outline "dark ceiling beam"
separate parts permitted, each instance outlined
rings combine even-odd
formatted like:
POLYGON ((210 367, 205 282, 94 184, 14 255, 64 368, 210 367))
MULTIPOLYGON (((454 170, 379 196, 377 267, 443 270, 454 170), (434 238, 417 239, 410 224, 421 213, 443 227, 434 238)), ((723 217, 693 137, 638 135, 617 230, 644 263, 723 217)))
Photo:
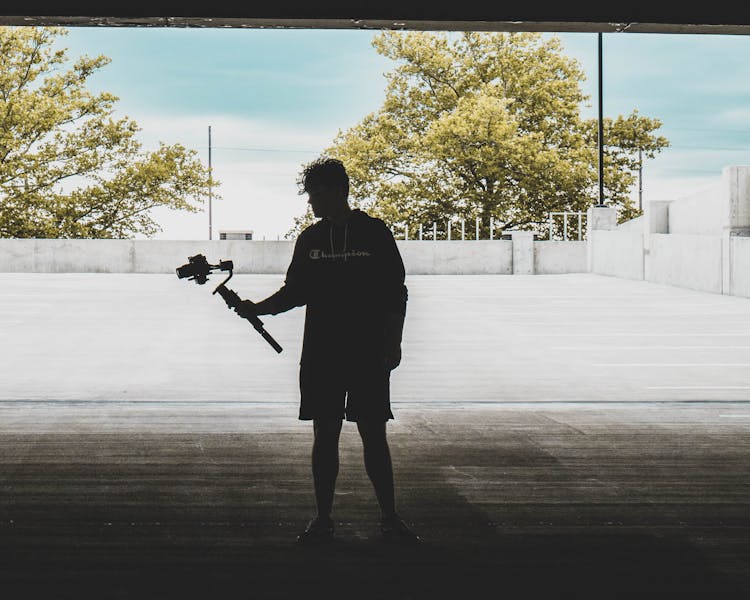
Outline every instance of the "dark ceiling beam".
POLYGON ((225 0, 197 3, 169 0, 117 2, 113 1, 59 0, 55 3, 36 0, 4 0, 0 8, 0 25, 62 25, 66 26, 267 28, 455 30, 616 32, 750 34, 750 3, 731 0, 674 3, 655 0, 624 0, 618 4, 585 0, 570 0, 553 4, 545 1, 517 0, 511 3, 488 0, 454 0, 441 3, 434 0, 320 0, 304 3, 299 0, 278 0, 263 2, 225 0))
POLYGON ((179 28, 235 28, 258 29, 328 29, 450 31, 491 31, 582 32, 608 32, 737 35, 750 35, 750 24, 709 24, 608 22, 534 21, 448 21, 393 19, 289 19, 169 17, 33 16, 0 16, 0 25, 17 26, 44 26, 53 25, 71 27, 146 27, 179 28))

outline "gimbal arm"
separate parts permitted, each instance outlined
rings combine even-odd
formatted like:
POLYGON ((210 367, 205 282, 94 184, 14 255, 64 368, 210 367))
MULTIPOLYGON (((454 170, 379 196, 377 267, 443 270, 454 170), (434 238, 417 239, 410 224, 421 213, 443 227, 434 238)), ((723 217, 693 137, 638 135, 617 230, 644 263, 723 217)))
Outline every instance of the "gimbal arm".
MULTIPOLYGON (((232 276, 231 271, 229 275, 212 293, 214 294, 218 292, 220 296, 224 299, 227 305, 230 309, 234 309, 239 306, 242 301, 240 297, 232 290, 226 287, 225 284, 232 276)), ((278 353, 282 353, 282 348, 268 332, 264 328, 261 320, 256 315, 245 317, 261 335, 278 353)))
MULTIPOLYGON (((242 302, 241 298, 232 290, 227 288, 225 284, 232 276, 233 264, 231 260, 220 261, 219 264, 209 264, 203 254, 189 257, 189 263, 176 268, 177 278, 187 278, 200 285, 206 282, 210 273, 216 270, 229 271, 228 277, 214 290, 214 294, 218 292, 225 301, 228 307, 232 309, 237 308, 242 302)), ((278 353, 282 352, 281 346, 265 331, 262 321, 255 315, 247 315, 239 315, 247 319, 261 335, 278 353)))

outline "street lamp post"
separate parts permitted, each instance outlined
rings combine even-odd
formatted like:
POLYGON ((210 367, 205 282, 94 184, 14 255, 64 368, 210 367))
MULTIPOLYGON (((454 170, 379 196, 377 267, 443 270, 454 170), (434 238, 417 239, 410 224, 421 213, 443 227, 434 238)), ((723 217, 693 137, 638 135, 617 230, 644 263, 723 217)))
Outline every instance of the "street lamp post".
POLYGON ((598 34, 598 166, 599 206, 604 206, 604 186, 603 141, 603 79, 602 56, 603 36, 600 31, 598 34))
POLYGON ((212 240, 212 189, 211 185, 212 181, 212 177, 211 134, 211 127, 209 124, 208 129, 208 169, 209 173, 208 196, 208 209, 209 225, 208 223, 209 231, 209 240, 212 240))

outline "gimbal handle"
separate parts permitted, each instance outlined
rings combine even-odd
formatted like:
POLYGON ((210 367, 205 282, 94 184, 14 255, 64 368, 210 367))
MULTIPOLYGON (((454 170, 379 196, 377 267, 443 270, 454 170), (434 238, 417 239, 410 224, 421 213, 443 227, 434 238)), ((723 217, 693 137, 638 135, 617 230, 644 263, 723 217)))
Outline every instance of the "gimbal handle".
MULTIPOLYGON (((224 285, 232 276, 231 271, 229 277, 214 290, 213 294, 218 292, 225 301, 228 307, 233 309, 239 306, 242 301, 240 297, 235 292, 224 285)), ((261 320, 256 315, 246 317, 242 317, 247 319, 260 334, 278 353, 282 353, 282 348, 276 341, 264 328, 261 320)))
MULTIPOLYGON (((217 264, 209 264, 204 255, 200 254, 189 257, 189 263, 176 268, 178 278, 187 277, 199 284, 204 284, 207 280, 210 273, 216 270, 229 271, 227 278, 214 290, 213 294, 218 292, 225 301, 229 308, 237 308, 242 302, 241 298, 232 290, 225 286, 226 282, 230 280, 233 274, 233 261, 224 259, 217 264)), ((261 335, 278 353, 282 352, 281 346, 265 331, 262 321, 255 315, 248 316, 240 315, 247 319, 261 335)))

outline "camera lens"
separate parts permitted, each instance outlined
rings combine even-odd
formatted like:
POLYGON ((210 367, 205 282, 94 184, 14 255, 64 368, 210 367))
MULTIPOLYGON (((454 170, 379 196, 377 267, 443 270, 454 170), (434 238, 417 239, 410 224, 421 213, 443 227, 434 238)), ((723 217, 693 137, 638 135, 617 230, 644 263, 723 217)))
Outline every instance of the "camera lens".
POLYGON ((194 273, 194 264, 186 264, 177 268, 176 271, 178 278, 183 278, 192 276, 194 273))

